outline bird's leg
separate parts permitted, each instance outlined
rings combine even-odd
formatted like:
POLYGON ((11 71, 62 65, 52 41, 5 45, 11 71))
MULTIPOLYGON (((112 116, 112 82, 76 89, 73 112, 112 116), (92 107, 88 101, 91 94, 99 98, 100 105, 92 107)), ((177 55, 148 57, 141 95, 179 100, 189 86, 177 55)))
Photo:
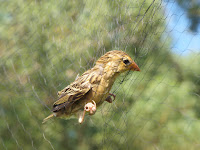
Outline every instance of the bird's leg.
POLYGON ((109 93, 109 95, 106 99, 107 102, 112 103, 115 99, 116 95, 115 95, 111 93, 109 93), (111 97, 111 95, 113 97, 113 101, 111 97))
POLYGON ((92 100, 92 102, 90 102, 86 104, 85 104, 83 113, 79 115, 79 117, 78 121, 80 124, 83 123, 85 115, 85 112, 89 112, 89 115, 94 115, 96 111, 96 105, 95 101, 92 100))
POLYGON ((112 100, 115 100, 116 95, 111 93, 108 94, 111 96, 113 96, 114 99, 112 100))

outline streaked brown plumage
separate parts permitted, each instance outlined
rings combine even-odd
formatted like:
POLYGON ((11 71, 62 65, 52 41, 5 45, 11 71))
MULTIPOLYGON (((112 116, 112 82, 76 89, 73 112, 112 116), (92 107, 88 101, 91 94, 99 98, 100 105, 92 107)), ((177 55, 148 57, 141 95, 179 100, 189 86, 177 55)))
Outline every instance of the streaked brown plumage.
POLYGON ((140 70, 136 63, 132 60, 130 56, 122 51, 114 50, 108 52, 104 55, 100 57, 97 61, 95 66, 89 70, 85 72, 73 82, 62 90, 58 92, 59 99, 53 104, 53 113, 42 121, 45 122, 52 117, 68 118, 74 115, 78 115, 79 119, 79 123, 82 123, 84 119, 85 111, 89 111, 89 114, 93 115, 96 111, 96 107, 100 106, 104 101, 112 102, 109 97, 110 93, 109 92, 117 76, 121 73, 128 70, 136 71, 140 71, 140 70))

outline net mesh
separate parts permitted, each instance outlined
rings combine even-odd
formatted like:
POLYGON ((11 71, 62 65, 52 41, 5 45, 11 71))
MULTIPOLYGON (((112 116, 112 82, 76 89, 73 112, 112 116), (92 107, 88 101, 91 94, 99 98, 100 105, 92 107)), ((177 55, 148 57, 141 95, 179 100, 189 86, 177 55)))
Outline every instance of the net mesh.
POLYGON ((115 0, 111 1, 101 0, 91 0, 57 1, 53 0, 45 1, 20 1, 0 1, 0 33, 0 61, 0 99, 0 116, 1 120, 0 127, 0 149, 101 149, 198 149, 200 136, 199 107, 200 72, 199 65, 200 61, 199 48, 196 43, 200 40, 199 32, 189 32, 190 22, 185 20, 186 12, 178 8, 177 1, 173 0, 166 1, 154 0, 115 0), (72 82, 85 71, 94 66, 96 60, 108 51, 116 49, 125 51, 134 59, 142 71, 138 72, 128 72, 121 74, 110 91, 117 96, 112 104, 104 102, 97 110, 96 114, 92 116, 86 116, 84 123, 80 125, 76 119, 65 120, 61 119, 53 119, 42 125, 42 120, 51 113, 53 102, 58 98, 57 93, 72 82))

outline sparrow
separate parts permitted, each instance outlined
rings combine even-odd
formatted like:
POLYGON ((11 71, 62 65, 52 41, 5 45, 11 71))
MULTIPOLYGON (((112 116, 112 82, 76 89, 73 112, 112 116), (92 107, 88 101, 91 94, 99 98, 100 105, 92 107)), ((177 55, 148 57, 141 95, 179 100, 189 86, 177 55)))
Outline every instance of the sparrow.
POLYGON ((65 118, 65 119, 70 118, 77 115, 79 124, 83 123, 86 111, 90 115, 94 115, 98 107, 105 101, 112 103, 111 95, 115 100, 115 95, 110 93, 109 92, 114 82, 119 75, 124 72, 129 70, 134 71, 140 71, 140 69, 131 57, 126 53, 122 51, 117 50, 113 50, 108 52, 102 56, 96 61, 96 65, 92 68, 83 73, 82 75, 76 78, 74 82, 73 82, 62 90, 58 92, 58 99, 54 102, 52 111, 53 113, 44 119, 43 123, 52 117, 65 118))

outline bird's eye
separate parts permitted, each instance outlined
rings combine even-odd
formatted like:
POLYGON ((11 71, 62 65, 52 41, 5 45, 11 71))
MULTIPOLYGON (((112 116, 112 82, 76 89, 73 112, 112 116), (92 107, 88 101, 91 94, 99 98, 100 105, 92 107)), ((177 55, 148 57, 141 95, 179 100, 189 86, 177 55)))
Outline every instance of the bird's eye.
POLYGON ((126 60, 123 60, 123 63, 127 65, 130 63, 128 59, 124 59, 126 60))

